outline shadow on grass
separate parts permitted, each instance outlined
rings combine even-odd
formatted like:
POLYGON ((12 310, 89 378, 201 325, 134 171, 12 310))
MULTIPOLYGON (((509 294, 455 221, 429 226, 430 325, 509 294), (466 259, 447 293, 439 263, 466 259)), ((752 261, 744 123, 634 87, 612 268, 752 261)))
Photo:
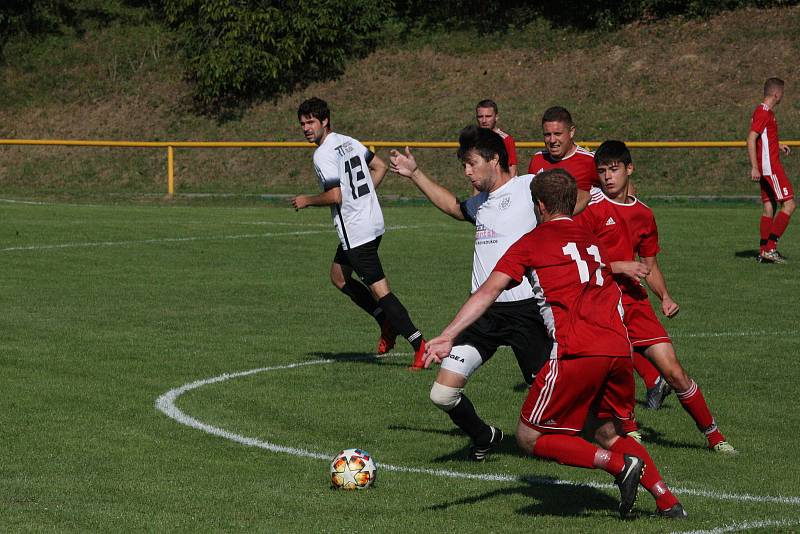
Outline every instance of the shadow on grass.
POLYGON ((315 359, 324 359, 339 362, 352 362, 395 367, 408 367, 411 363, 402 358, 398 358, 380 357, 373 353, 355 352, 333 352, 316 351, 305 353, 315 359))
MULTIPOLYGON (((640 431, 642 435, 643 445, 649 449, 652 445, 657 445, 671 448, 690 449, 701 449, 705 451, 706 447, 699 435, 697 441, 691 442, 673 440, 669 439, 662 433, 652 427, 646 426, 640 424, 640 431)), ((653 460, 658 464, 658 459, 656 458, 653 460)))
POLYGON ((416 427, 399 424, 391 424, 387 426, 387 430, 400 431, 408 431, 412 432, 433 434, 449 436, 464 436, 464 433, 459 429, 455 427, 448 429, 424 427, 416 427))
POLYGON ((754 259, 755 257, 759 256, 760 252, 759 250, 749 249, 751 250, 742 250, 734 252, 734 256, 738 258, 754 259))
POLYGON ((619 501, 607 493, 599 489, 581 485, 567 485, 552 477, 520 477, 520 484, 513 487, 500 488, 469 497, 443 502, 429 506, 428 509, 440 511, 490 500, 498 497, 502 498, 508 496, 520 495, 535 502, 530 505, 517 509, 517 513, 521 515, 547 515, 569 517, 584 516, 590 511, 601 511, 615 514, 619 501))

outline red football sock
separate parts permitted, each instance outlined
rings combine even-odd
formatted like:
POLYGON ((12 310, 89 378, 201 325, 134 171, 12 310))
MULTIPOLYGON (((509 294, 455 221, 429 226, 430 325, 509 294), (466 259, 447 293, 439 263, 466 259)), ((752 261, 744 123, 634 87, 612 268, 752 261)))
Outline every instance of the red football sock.
POLYGON ((638 352, 634 351, 633 356, 633 364, 637 374, 641 377, 644 382, 645 386, 649 389, 655 386, 660 374, 656 368, 648 359, 638 352))
POLYGON ((706 435, 710 448, 718 443, 726 439, 719 431, 701 391, 693 379, 689 388, 683 392, 676 392, 678 398, 683 407, 693 419, 698 427, 706 435))
POLYGON ((767 250, 775 249, 777 245, 777 241, 785 231, 790 221, 790 215, 787 215, 784 211, 779 211, 773 220, 769 234, 769 240, 766 246, 767 250))
POLYGON ((760 219, 760 251, 765 253, 769 237, 773 222, 772 218, 763 214, 760 219))
POLYGON ((621 472, 624 466, 624 458, 620 455, 601 449, 579 437, 560 434, 546 434, 539 437, 536 442, 533 451, 534 455, 541 458, 555 461, 560 464, 591 469, 600 468, 616 476, 621 472))
POLYGON ((675 505, 678 501, 664 482, 654 462, 645 448, 633 439, 628 437, 619 437, 609 450, 622 455, 626 454, 635 456, 641 459, 645 464, 644 472, 640 481, 641 485, 647 489, 654 497, 659 510, 665 510, 675 505))

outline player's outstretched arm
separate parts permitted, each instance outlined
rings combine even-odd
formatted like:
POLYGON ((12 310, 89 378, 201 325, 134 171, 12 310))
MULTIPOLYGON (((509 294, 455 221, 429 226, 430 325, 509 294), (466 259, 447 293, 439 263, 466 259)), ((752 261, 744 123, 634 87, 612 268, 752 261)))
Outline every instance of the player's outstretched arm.
POLYGON ((500 294, 512 280, 507 274, 495 271, 491 273, 487 279, 465 303, 461 308, 451 323, 444 329, 440 335, 426 343, 425 368, 429 367, 433 363, 440 363, 444 358, 448 357, 453 346, 454 339, 485 312, 495 301, 500 294))
POLYGON ((342 199, 340 187, 334 187, 323 193, 315 195, 299 195, 290 199, 291 206, 298 210, 303 209, 309 206, 327 206, 337 204, 341 204, 342 199))
POLYGON ((643 257, 639 259, 649 268, 650 272, 646 278, 647 284, 660 300, 662 304, 662 312, 666 317, 671 318, 675 316, 680 310, 679 306, 671 297, 668 293, 664 276, 660 269, 656 256, 650 257, 643 257))
POLYGON ((758 182, 761 178, 761 174, 759 170, 756 143, 757 138, 760 137, 758 133, 751 130, 748 135, 747 141, 748 155, 751 166, 751 180, 758 182))
POLYGON ((465 219, 460 207, 458 200, 450 191, 428 178, 419 168, 415 159, 409 148, 406 147, 404 153, 394 150, 390 150, 390 163, 392 172, 411 179, 418 188, 438 209, 456 219, 461 220, 465 219))
POLYGON ((370 172, 375 188, 377 188, 384 178, 388 170, 388 167, 384 160, 377 156, 378 155, 373 155, 372 159, 368 165, 370 172))

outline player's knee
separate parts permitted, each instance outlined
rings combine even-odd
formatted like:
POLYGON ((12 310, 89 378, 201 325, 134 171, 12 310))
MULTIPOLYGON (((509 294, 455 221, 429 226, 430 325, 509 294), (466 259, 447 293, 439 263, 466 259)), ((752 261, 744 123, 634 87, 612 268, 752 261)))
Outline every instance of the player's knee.
POLYGON ((446 412, 450 411, 460 402, 464 388, 456 388, 444 385, 437 382, 434 382, 430 392, 430 398, 434 405, 446 412))
POLYGON ((795 210, 796 208, 796 202, 793 200, 795 199, 791 199, 787 201, 782 205, 781 210, 782 211, 787 215, 791 216, 795 210))
POLYGON ((664 377, 668 384, 677 392, 684 391, 689 387, 692 382, 684 370, 680 365, 674 365, 667 369, 663 374, 664 377))
POLYGON ((534 448, 537 440, 540 435, 541 434, 520 421, 516 431, 516 438, 518 446, 525 454, 533 455, 534 448))

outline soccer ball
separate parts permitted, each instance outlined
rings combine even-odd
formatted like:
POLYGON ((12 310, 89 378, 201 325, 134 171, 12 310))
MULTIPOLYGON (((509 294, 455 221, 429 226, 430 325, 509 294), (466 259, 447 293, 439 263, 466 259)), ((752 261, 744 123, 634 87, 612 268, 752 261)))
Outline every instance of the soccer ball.
POLYGON ((355 489, 360 490, 368 488, 374 483, 376 476, 376 466, 371 456, 366 452, 360 449, 347 449, 339 452, 332 460, 330 469, 332 486, 336 489, 354 490, 355 489))

